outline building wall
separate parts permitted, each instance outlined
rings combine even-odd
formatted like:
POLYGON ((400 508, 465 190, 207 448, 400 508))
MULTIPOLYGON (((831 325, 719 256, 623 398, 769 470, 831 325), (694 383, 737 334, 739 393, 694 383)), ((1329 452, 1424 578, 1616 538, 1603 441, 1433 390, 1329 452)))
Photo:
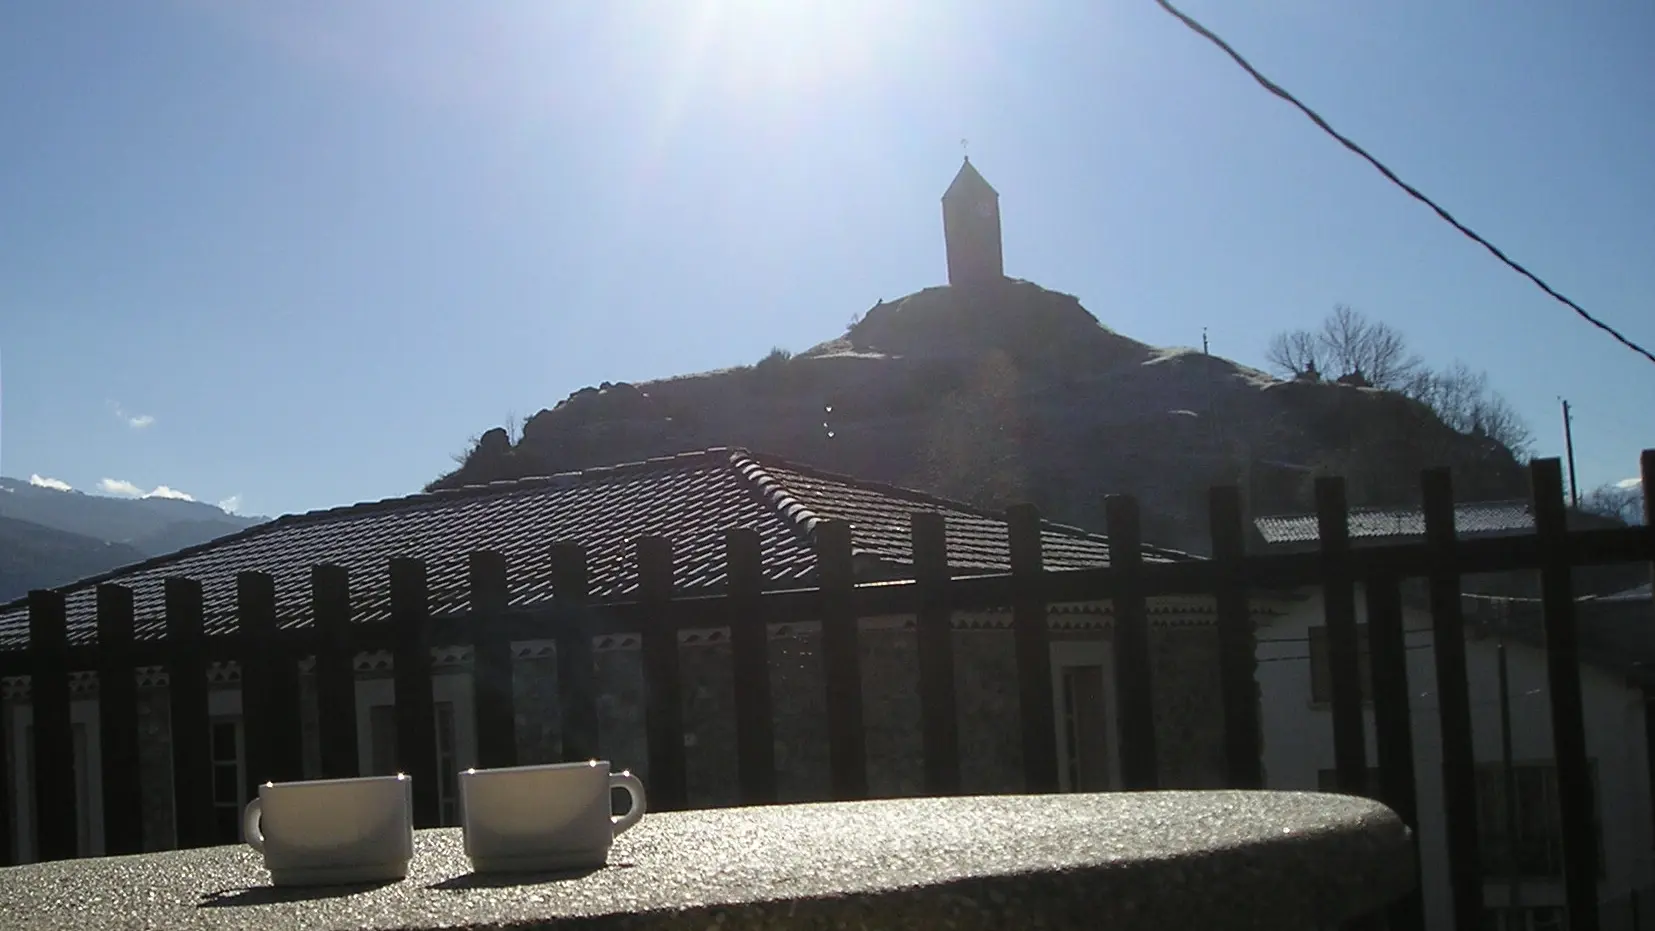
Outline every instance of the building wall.
MULTIPOLYGON (((1590 665, 1581 671, 1588 755, 1597 759, 1606 867, 1599 899, 1619 898, 1654 881, 1649 781, 1641 695, 1617 676, 1590 665)), ((1305 596, 1282 618, 1259 630, 1258 671, 1263 712, 1264 758, 1267 786, 1274 789, 1316 790, 1319 771, 1334 768, 1331 709, 1311 702, 1308 628, 1324 623, 1323 601, 1318 593, 1305 596)), ((1428 927, 1448 931, 1452 926, 1442 786, 1442 761, 1433 641, 1429 615, 1409 610, 1404 619, 1419 817, 1423 887, 1428 927)), ((1514 764, 1553 760, 1545 653, 1527 645, 1510 644, 1507 653, 1514 764)), ((1482 764, 1502 761, 1497 648, 1492 640, 1471 638, 1466 645, 1475 760, 1482 764)), ((1524 880, 1518 898, 1522 905, 1563 904, 1562 882, 1524 880)), ((1491 880, 1484 888, 1488 905, 1506 904, 1511 887, 1504 880, 1491 880)), ((1372 708, 1365 712, 1368 766, 1377 765, 1372 708)), ((1605 913, 1605 928, 1625 927, 1626 915, 1605 913)), ((1360 588, 1357 596, 1358 623, 1367 622, 1360 588)))

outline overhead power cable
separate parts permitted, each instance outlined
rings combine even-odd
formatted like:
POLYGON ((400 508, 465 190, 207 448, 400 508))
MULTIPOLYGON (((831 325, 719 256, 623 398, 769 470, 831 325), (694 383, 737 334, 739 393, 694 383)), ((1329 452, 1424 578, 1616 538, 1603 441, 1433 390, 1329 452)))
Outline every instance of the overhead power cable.
POLYGON ((1415 188, 1402 180, 1390 169, 1353 141, 1331 127, 1326 120, 1287 91, 1263 75, 1224 40, 1166 0, 1154 0, 1157 4, 1188 27, 1223 50, 1256 81, 1267 90, 1291 104, 1345 147, 1367 161, 1390 181, 1427 206, 1461 233, 1482 246, 1502 262, 1531 281, 1550 296, 1568 307, 1587 322, 1607 333, 1619 342, 1654 363, 1655 354, 1636 343, 1608 324, 1598 319, 1520 264, 1507 257, 1501 250, 1459 221, 1442 207, 1415 188))

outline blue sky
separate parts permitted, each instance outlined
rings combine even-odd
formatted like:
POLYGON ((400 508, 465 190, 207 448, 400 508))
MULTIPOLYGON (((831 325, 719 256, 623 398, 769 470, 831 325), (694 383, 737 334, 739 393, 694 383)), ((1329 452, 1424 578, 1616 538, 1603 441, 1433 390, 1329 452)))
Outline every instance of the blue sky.
MULTIPOLYGON (((944 279, 939 200, 968 137, 973 160, 1002 194, 1007 272, 1075 295, 1108 326, 1156 345, 1197 345, 1206 326, 1215 352, 1258 365, 1271 332, 1315 323, 1338 301, 1398 326, 1428 361, 1483 368, 1536 429, 1542 455, 1562 452, 1557 396, 1573 401, 1582 487, 1634 476, 1638 449, 1655 441, 1655 367, 1584 324, 1386 182, 1147 0, 994 3, 760 2, 253 2, 166 0, 140 4, 64 1, 0 5, 0 346, 5 386, 0 470, 95 490, 105 479, 275 514, 409 493, 450 466, 469 436, 605 380, 636 380, 752 362, 776 345, 798 350, 839 334, 853 313, 944 279)), ((1655 5, 1585 1, 1322 3, 1309 0, 1187 0, 1181 5, 1402 174, 1556 286, 1645 345, 1655 346, 1655 76, 1655 5)))

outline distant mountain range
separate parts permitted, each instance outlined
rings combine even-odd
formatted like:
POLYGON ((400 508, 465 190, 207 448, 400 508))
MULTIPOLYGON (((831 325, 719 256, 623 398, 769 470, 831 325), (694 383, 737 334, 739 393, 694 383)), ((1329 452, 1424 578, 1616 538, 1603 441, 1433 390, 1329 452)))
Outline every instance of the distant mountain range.
POLYGON ((32 589, 54 587, 221 537, 263 522, 266 518, 235 515, 209 504, 168 498, 116 498, 48 488, 17 479, 0 477, 0 604, 25 596, 32 589))

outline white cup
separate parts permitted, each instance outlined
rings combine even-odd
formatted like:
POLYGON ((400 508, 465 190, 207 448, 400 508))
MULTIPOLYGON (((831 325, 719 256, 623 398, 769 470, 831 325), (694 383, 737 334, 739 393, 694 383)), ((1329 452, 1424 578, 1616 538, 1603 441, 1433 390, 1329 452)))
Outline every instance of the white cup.
POLYGON ((459 779, 465 852, 477 872, 508 872, 569 870, 605 866, 613 838, 638 822, 647 807, 642 781, 628 772, 611 773, 608 761, 583 762, 462 771, 459 779), (631 806, 623 816, 612 815, 611 789, 622 788, 630 795, 631 806))
POLYGON ((262 854, 274 885, 329 885, 405 879, 413 853, 410 776, 388 776, 262 784, 257 798, 245 808, 243 826, 246 843, 262 854))

